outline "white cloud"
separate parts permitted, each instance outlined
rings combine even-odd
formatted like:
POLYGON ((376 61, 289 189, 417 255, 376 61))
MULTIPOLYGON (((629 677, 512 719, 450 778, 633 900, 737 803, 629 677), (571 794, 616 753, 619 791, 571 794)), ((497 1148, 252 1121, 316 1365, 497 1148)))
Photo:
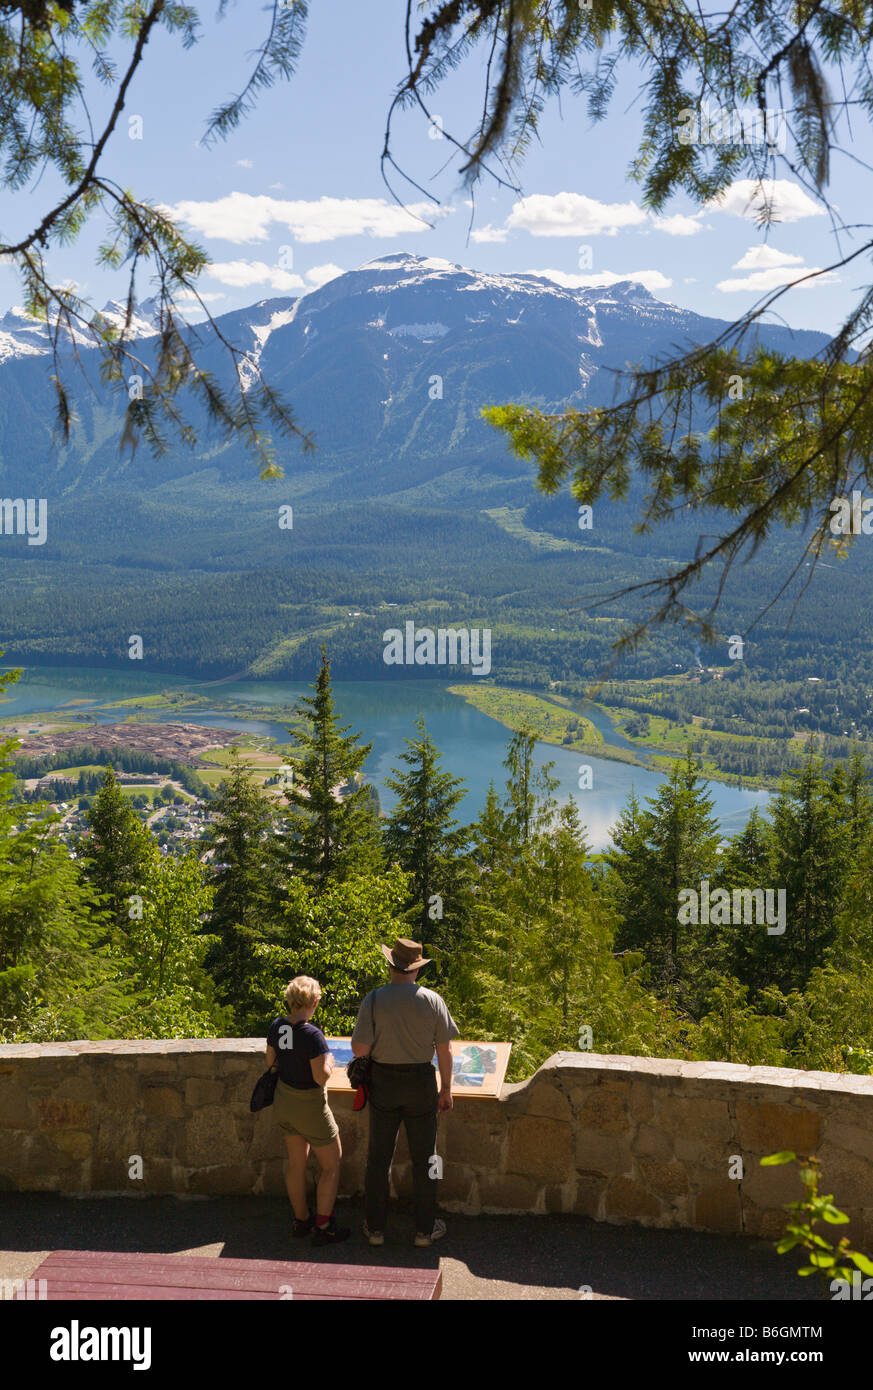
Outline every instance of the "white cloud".
POLYGON ((639 225, 648 221, 648 214, 634 202, 607 204, 580 194, 562 192, 554 195, 536 194, 523 198, 513 206, 506 223, 508 229, 526 231, 535 236, 562 236, 615 235, 620 228, 639 225))
POLYGON ((261 261, 236 260, 227 262, 213 262, 203 272, 209 276, 235 288, 245 288, 265 284, 274 289, 285 291, 306 289, 302 278, 277 266, 270 266, 261 261))
MULTIPOLYGON (((821 269, 817 267, 784 267, 772 266, 753 272, 745 278, 728 279, 717 283, 715 288, 724 293, 743 291, 756 291, 763 292, 790 284, 802 275, 810 275, 821 269)), ((811 289, 823 284, 837 283, 839 277, 829 272, 797 285, 797 289, 811 289)))
POLYGON ((781 222, 794 222, 810 216, 825 215, 825 209, 810 198, 800 186, 788 180, 757 181, 747 179, 735 181, 726 188, 723 193, 706 204, 706 208, 755 221, 761 221, 765 205, 769 207, 772 219, 781 222))
POLYGON ((740 269, 761 270, 779 266, 796 265, 803 265, 803 256, 778 251, 766 245, 756 245, 748 248, 740 260, 733 265, 732 269, 740 269))
POLYGON ((227 297, 223 292, 210 292, 198 291, 197 295, 193 291, 183 290, 178 293, 176 297, 180 302, 190 304, 197 304, 201 301, 206 303, 220 300, 227 297))
POLYGON ((652 224, 655 230, 661 231, 673 236, 691 236, 702 230, 702 225, 700 220, 703 216, 703 212, 691 215, 679 214, 652 218, 652 224))
POLYGON ((633 281, 639 283, 652 292, 656 290, 669 288, 672 284, 672 280, 656 270, 642 270, 618 274, 607 271, 591 274, 571 274, 555 269, 528 270, 526 273, 545 277, 567 289, 607 287, 623 281, 633 281))
POLYGON ((346 236, 395 237, 428 230, 427 222, 449 215, 455 209, 424 202, 402 207, 380 198, 366 199, 324 197, 314 201, 279 200, 265 195, 252 195, 235 191, 225 197, 210 201, 182 201, 165 210, 171 217, 187 224, 205 237, 240 243, 266 240, 274 224, 284 227, 300 244, 318 243, 346 236))
POLYGON ((501 243, 506 241, 509 232, 504 228, 496 228, 489 224, 471 232, 471 240, 477 243, 501 243))
POLYGON ((313 267, 305 272, 306 281, 318 288, 324 284, 344 273, 343 269, 339 266, 331 263, 327 263, 322 265, 313 267))
POLYGON ((253 162, 248 159, 240 159, 235 162, 237 166, 249 169, 253 167, 253 162))

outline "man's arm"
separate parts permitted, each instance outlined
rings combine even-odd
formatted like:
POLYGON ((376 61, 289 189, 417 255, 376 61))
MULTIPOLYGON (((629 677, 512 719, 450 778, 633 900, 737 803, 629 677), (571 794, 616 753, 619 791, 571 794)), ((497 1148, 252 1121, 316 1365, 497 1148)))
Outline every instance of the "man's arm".
POLYGON ((356 1042, 352 1038, 351 1045, 351 1049, 354 1057, 365 1057, 369 1055, 371 1051, 371 1044, 367 1044, 356 1042))
POLYGON ((453 1107, 453 1102, 451 1089, 453 1072, 453 1055, 451 1041, 436 1045, 436 1049, 441 1081, 438 1106, 439 1112, 450 1111, 453 1107))

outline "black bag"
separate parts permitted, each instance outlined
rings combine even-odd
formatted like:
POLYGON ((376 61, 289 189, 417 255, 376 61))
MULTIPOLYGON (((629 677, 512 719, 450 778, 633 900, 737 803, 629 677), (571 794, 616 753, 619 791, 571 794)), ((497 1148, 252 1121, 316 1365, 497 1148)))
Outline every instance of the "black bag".
MULTIPOLYGON (((363 1057, 355 1057, 347 1064, 346 1071, 347 1077, 350 1083, 356 1090, 356 1094, 353 1109, 357 1111, 365 1108, 368 1100, 371 1085, 372 1067, 372 1057, 368 1055, 363 1057)), ((374 995, 371 995, 371 1015, 373 1031, 375 1037, 374 995)))
POLYGON ((270 1105, 274 1102, 276 1087, 278 1079, 278 1066, 274 1065, 259 1078, 254 1088, 250 1102, 250 1111, 256 1112, 270 1105))
POLYGON ((250 1111, 256 1112, 273 1104, 275 1096, 276 1086, 278 1078, 278 1060, 258 1080, 254 1088, 250 1102, 250 1111))

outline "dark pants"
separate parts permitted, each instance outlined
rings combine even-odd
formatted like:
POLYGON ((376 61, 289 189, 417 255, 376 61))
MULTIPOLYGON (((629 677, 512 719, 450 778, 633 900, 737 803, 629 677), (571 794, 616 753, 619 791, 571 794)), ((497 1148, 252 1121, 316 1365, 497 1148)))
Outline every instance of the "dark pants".
POLYGON ((431 1234, 435 1220, 437 1204, 437 1181, 429 1176, 430 1160, 436 1149, 438 1092, 435 1068, 431 1063, 397 1066, 373 1062, 371 1072, 369 1145, 365 1181, 366 1222, 371 1233, 384 1231, 389 1195, 389 1175, 401 1119, 405 1126, 412 1164, 414 1208, 416 1231, 431 1234))

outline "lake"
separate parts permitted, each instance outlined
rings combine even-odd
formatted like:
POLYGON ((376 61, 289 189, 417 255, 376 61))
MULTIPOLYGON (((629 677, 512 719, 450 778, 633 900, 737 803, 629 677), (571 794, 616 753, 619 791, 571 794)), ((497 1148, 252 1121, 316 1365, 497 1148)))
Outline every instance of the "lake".
MULTIPOLYGON (((404 740, 416 735, 415 720, 423 719, 448 771, 464 779, 467 793, 457 812, 462 820, 473 820, 481 808, 491 781, 501 790, 507 773, 502 765, 511 732, 435 681, 334 682, 333 691, 339 718, 373 744, 364 771, 379 791, 383 809, 390 812, 395 800, 385 784, 405 748, 404 740)), ((155 717, 162 722, 201 723, 289 740, 284 723, 226 714, 219 708, 223 699, 260 706, 285 706, 313 693, 306 683, 248 681, 206 685, 169 675, 84 668, 28 668, 9 692, 12 698, 0 704, 0 715, 20 717, 31 712, 57 710, 77 700, 70 713, 85 712, 101 723, 122 720, 127 712, 96 709, 102 703, 183 688, 216 699, 216 711, 160 711, 155 717)), ((559 803, 576 798, 592 849, 606 848, 610 832, 633 789, 641 800, 654 795, 664 777, 649 769, 573 752, 540 742, 535 749, 538 767, 552 761, 559 803), (594 770, 591 790, 578 790, 579 768, 583 762, 594 770)), ((742 829, 753 807, 766 809, 771 798, 766 791, 741 789, 714 782, 708 786, 723 833, 730 836, 742 829)), ((585 709, 607 740, 617 746, 629 746, 601 710, 585 709)))

